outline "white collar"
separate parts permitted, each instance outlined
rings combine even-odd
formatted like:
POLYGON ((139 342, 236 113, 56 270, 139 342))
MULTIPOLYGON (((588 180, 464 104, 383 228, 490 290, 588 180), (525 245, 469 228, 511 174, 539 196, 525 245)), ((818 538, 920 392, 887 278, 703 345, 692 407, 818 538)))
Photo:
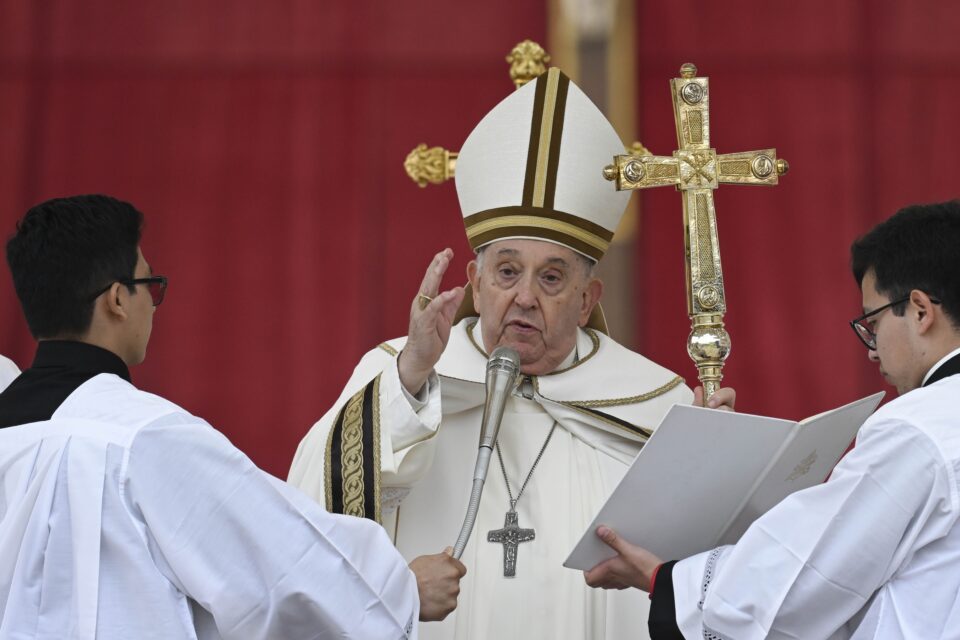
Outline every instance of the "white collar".
POLYGON ((927 381, 942 365, 955 356, 960 355, 960 348, 957 348, 947 354, 929 369, 922 381, 921 386, 925 385, 927 381))

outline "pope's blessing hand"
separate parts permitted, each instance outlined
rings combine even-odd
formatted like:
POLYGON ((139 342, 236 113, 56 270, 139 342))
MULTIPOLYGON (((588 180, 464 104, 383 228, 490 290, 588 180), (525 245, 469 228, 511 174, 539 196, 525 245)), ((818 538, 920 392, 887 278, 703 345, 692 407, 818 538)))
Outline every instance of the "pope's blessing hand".
POLYGON ((420 391, 446 347, 455 315, 465 294, 462 286, 440 292, 441 281, 453 257, 453 252, 449 247, 435 255, 426 271, 418 292, 411 305, 409 326, 407 342, 399 357, 398 366, 401 382, 410 394, 415 395, 420 391))

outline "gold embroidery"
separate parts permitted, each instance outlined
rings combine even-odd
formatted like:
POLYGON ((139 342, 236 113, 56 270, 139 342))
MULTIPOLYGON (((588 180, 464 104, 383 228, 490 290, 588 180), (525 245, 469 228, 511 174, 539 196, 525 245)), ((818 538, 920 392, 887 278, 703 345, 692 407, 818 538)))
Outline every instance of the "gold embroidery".
POLYGON ((665 394, 680 385, 684 382, 683 378, 677 376, 672 380, 658 388, 646 393, 635 396, 617 399, 601 400, 573 401, 567 401, 562 403, 571 406, 576 406, 586 408, 599 408, 641 403, 655 398, 665 394))
POLYGON ((381 474, 380 445, 380 374, 374 379, 372 394, 372 413, 373 417, 372 434, 373 447, 374 491, 374 496, 373 515, 376 522, 382 524, 381 474))
POLYGON ((336 423, 339 418, 339 414, 334 420, 327 437, 324 466, 325 502, 327 512, 334 512, 333 504, 332 481, 332 449, 336 423))
POLYGON ((559 82, 559 69, 552 68, 548 71, 546 92, 542 117, 534 187, 533 206, 542 207, 544 202, 547 177, 547 167, 554 120, 559 82))
POLYGON ((531 227, 545 229, 558 232, 580 241, 605 253, 609 247, 610 243, 596 235, 569 223, 539 216, 519 215, 506 215, 493 218, 474 224, 467 229, 468 240, 481 234, 502 228, 531 227))
POLYGON ((343 415, 341 445, 342 484, 343 496, 343 514, 364 517, 364 497, 363 444, 362 440, 363 432, 363 398, 365 389, 362 389, 347 402, 343 415))
POLYGON ((397 349, 385 342, 378 345, 378 349, 379 348, 385 351, 392 356, 396 356, 399 353, 397 349))

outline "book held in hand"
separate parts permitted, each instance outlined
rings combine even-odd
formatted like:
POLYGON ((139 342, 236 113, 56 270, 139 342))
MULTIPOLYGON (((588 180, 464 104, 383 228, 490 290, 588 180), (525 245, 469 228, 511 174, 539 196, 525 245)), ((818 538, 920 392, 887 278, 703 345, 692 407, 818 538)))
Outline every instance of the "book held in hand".
POLYGON ((791 493, 823 482, 853 441, 861 425, 876 408, 884 394, 882 392, 799 422, 683 405, 672 406, 564 563, 567 568, 587 570, 616 554, 594 534, 599 524, 608 525, 630 542, 645 548, 664 560, 680 559, 738 540, 749 525, 791 493))

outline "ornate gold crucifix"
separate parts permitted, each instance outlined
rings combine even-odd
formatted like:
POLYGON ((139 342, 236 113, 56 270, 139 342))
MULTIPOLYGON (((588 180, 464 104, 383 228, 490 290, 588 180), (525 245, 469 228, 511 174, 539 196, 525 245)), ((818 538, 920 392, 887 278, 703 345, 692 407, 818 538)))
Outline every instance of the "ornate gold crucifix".
POLYGON ((696 364, 707 398, 720 387, 723 364, 730 352, 731 342, 723 322, 726 304, 717 233, 713 191, 722 183, 761 185, 775 185, 790 167, 785 160, 776 158, 776 149, 718 155, 710 145, 708 77, 697 77, 697 68, 688 62, 681 67, 680 77, 670 80, 679 150, 671 156, 655 156, 643 151, 639 154, 615 156, 613 164, 603 168, 604 178, 615 182, 617 190, 630 190, 669 185, 674 185, 682 194, 685 233, 687 302, 692 329, 687 342, 687 352, 696 364))

